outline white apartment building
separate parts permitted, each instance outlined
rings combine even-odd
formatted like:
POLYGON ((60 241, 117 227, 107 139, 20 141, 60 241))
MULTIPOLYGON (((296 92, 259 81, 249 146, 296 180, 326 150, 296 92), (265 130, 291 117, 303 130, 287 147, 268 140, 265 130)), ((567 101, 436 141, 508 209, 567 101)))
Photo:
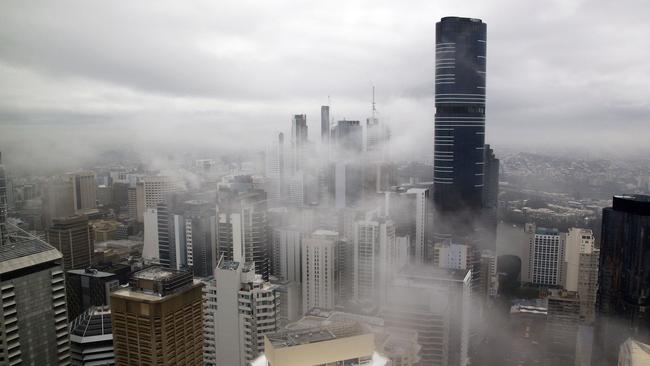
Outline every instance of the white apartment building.
POLYGON ((526 231, 528 235, 528 246, 525 260, 524 258, 525 265, 522 271, 522 281, 540 285, 547 285, 560 286, 564 284, 565 235, 563 235, 556 229, 539 228, 532 224, 526 224, 526 231))
POLYGON ((254 263, 244 263, 221 260, 215 271, 215 278, 217 290, 215 318, 215 352, 221 365, 246 366, 264 352, 264 335, 275 332, 277 328, 279 297, 276 291, 276 286, 264 281, 260 275, 255 275, 254 263))
POLYGON ((323 230, 318 230, 303 240, 302 257, 302 276, 303 280, 302 284, 303 312, 307 313, 311 308, 333 309, 336 303, 336 291, 338 279, 337 258, 337 251, 338 233, 333 231, 323 230))

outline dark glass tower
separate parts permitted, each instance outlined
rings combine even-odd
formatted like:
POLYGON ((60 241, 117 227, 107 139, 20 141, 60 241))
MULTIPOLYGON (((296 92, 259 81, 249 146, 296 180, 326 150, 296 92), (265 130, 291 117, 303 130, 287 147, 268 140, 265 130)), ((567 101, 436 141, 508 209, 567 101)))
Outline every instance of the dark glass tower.
POLYGON ((612 207, 603 209, 599 272, 598 293, 596 302, 597 318, 594 337, 594 365, 605 365, 616 364, 620 345, 630 336, 644 343, 650 343, 650 196, 638 195, 614 196, 612 207))
POLYGON ((434 152, 434 200, 436 209, 441 219, 436 220, 436 232, 442 236, 468 236, 480 215, 483 201, 484 167, 486 37, 486 25, 479 19, 452 17, 446 17, 436 24, 435 125, 434 152))

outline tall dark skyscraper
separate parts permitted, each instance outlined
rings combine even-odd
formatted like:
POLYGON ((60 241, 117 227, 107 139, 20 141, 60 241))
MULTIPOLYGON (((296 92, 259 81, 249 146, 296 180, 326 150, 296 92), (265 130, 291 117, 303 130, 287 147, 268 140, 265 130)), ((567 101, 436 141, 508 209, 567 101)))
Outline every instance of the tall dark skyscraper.
POLYGON ((1 160, 1 152, 0 154, 0 246, 1 246, 8 242, 8 233, 6 224, 7 212, 8 209, 7 192, 6 176, 5 174, 4 167, 1 160))
POLYGON ((614 196, 612 207, 603 209, 598 289, 596 304, 597 316, 594 338, 594 359, 596 365, 607 365, 616 364, 620 345, 630 336, 644 343, 650 343, 650 269, 650 196, 639 195, 614 196))
POLYGON ((434 150, 434 200, 436 209, 445 220, 437 220, 436 232, 442 236, 466 236, 480 214, 483 198, 485 110, 486 26, 480 19, 453 17, 446 17, 436 24, 435 127, 434 150))
POLYGON ((330 106, 321 106, 321 141, 323 145, 329 144, 330 134, 330 106))

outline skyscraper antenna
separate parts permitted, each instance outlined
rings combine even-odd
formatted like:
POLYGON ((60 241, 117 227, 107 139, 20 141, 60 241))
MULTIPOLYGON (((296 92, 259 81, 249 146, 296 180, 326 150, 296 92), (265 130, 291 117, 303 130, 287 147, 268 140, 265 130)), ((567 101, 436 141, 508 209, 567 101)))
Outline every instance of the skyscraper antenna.
POLYGON ((376 110, 375 97, 375 87, 373 84, 372 91, 372 116, 373 122, 374 124, 376 110))

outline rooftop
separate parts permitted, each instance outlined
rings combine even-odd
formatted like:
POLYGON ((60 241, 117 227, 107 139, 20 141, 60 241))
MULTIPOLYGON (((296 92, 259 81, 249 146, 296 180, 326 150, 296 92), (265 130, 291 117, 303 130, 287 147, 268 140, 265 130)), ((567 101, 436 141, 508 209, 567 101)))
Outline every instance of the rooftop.
POLYGON ((179 274, 182 274, 183 272, 178 271, 165 268, 157 266, 152 266, 139 271, 133 274, 133 278, 147 280, 158 281, 172 278, 179 274))
POLYGON ((630 213, 646 216, 650 216, 650 196, 646 195, 617 195, 613 197, 613 209, 617 211, 624 211, 630 213))
POLYGON ((94 277, 98 278, 115 276, 115 274, 106 272, 103 272, 93 268, 85 268, 87 269, 82 269, 68 270, 67 273, 89 277, 94 277))
MULTIPOLYGON (((30 234, 25 232, 24 236, 19 233, 19 240, 0 246, 0 274, 8 273, 19 269, 44 263, 62 259, 61 253, 44 241, 30 234)), ((17 233, 12 226, 8 225, 11 237, 12 232, 17 233)))
POLYGON ((275 348, 289 347, 306 344, 314 343, 331 340, 339 338, 351 337, 368 333, 359 323, 346 321, 344 322, 333 322, 327 325, 297 330, 288 330, 266 335, 275 348))

